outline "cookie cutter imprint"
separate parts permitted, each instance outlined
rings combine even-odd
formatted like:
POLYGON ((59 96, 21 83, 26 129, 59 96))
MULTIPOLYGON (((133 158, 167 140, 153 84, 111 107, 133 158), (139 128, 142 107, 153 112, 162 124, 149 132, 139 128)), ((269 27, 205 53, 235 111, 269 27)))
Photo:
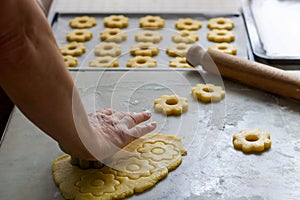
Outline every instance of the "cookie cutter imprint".
MULTIPOLYGON (((210 18, 214 17, 214 15, 190 14, 155 14, 155 16, 159 16, 165 20, 164 28, 156 29, 144 29, 139 27, 139 22, 140 18, 144 17, 148 14, 122 14, 130 19, 127 27, 120 30, 126 32, 127 38, 119 43, 122 51, 120 55, 117 56, 119 60, 119 67, 110 69, 107 70, 115 70, 134 69, 126 67, 126 65, 128 60, 133 57, 130 53, 130 46, 139 42, 137 40, 134 36, 140 32, 150 32, 159 34, 158 38, 154 39, 150 37, 150 42, 156 43, 161 51, 156 55, 157 65, 156 70, 165 69, 169 69, 169 62, 172 58, 164 51, 173 44, 172 37, 175 33, 179 31, 175 26, 176 21, 180 18, 191 18, 201 22, 203 27, 195 31, 199 37, 199 43, 206 48, 214 43, 209 41, 206 39, 209 29, 205 26, 210 18)), ((78 57, 78 65, 74 68, 69 68, 70 71, 77 70, 101 70, 101 68, 89 67, 89 61, 93 60, 97 56, 91 53, 95 47, 100 43, 102 43, 98 35, 107 28, 103 23, 104 18, 110 16, 109 14, 103 14, 88 14, 88 16, 96 18, 97 25, 87 29, 91 31, 94 36, 88 41, 84 42, 86 49, 86 53, 78 57)), ((236 25, 234 28, 235 37, 235 41, 231 42, 238 49, 237 56, 247 57, 247 49, 244 47, 247 46, 247 42, 244 38, 245 30, 241 15, 230 14, 228 15, 221 15, 232 19, 236 25)), ((82 14, 67 14, 61 13, 53 24, 53 28, 55 36, 58 40, 59 46, 67 42, 66 37, 67 33, 73 30, 69 25, 70 20, 80 16, 82 14)), ((192 68, 176 68, 176 70, 195 70, 192 68)), ((110 40, 115 42, 112 38, 110 40)))

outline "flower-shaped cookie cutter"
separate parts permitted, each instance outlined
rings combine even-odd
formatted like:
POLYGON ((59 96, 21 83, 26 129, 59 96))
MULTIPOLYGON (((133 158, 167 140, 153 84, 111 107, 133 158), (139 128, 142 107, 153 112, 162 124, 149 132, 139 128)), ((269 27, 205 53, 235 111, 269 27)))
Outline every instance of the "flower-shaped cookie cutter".
POLYGON ((241 150, 246 153, 259 152, 261 152, 270 148, 271 146, 270 133, 261 131, 261 130, 257 128, 253 130, 242 130, 238 133, 233 135, 233 144, 235 149, 241 150))

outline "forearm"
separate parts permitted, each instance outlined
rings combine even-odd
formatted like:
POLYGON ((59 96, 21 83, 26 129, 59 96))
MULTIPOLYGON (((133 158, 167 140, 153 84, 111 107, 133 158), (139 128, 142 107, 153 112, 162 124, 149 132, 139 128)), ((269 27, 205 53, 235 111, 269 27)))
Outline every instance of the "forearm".
MULTIPOLYGON (((9 0, 17 9, 10 11, 15 13, 9 14, 6 20, 16 24, 9 24, 9 29, 0 28, 0 33, 7 33, 3 35, 11 40, 9 41, 0 41, 0 82, 1 86, 10 98, 31 121, 62 145, 67 151, 72 152, 75 156, 88 158, 89 154, 85 149, 80 140, 74 121, 74 116, 79 117, 82 124, 82 131, 86 131, 87 135, 91 130, 85 111, 73 81, 68 72, 56 44, 50 28, 45 18, 35 2, 31 0, 9 0), (76 113, 73 112, 72 105, 76 108, 76 113), (76 115, 81 112, 80 116, 76 115)), ((12 9, 8 2, 6 9, 12 9)))

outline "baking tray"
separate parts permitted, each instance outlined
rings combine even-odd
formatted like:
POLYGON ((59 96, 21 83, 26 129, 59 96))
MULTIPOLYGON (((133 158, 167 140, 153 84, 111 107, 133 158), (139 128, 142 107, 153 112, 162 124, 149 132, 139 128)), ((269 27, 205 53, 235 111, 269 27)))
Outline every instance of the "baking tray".
MULTIPOLYGON (((105 70, 136 70, 136 69, 126 67, 127 60, 132 57, 129 52, 132 45, 137 43, 134 38, 135 34, 143 29, 139 28, 139 19, 147 15, 154 15, 159 16, 165 19, 165 28, 156 30, 162 34, 163 38, 157 45, 159 46, 159 54, 153 58, 157 61, 157 67, 149 69, 152 70, 166 70, 175 69, 169 67, 169 60, 172 58, 166 54, 166 48, 173 44, 172 35, 176 33, 175 22, 180 18, 190 18, 198 20, 202 23, 202 28, 196 31, 199 37, 198 43, 202 45, 205 49, 206 48, 214 43, 209 41, 208 42, 206 34, 210 30, 206 27, 208 19, 216 17, 226 17, 232 19, 236 25, 233 30, 235 34, 235 41, 232 42, 236 47, 238 51, 237 56, 248 58, 248 50, 247 48, 248 44, 245 26, 241 13, 221 14, 201 14, 191 13, 187 14, 183 13, 166 14, 148 13, 144 14, 136 13, 114 13, 117 14, 122 14, 130 18, 128 27, 123 29, 127 32, 127 39, 120 43, 122 48, 122 52, 121 56, 118 56, 119 64, 119 68, 105 68, 105 70)), ((103 22, 103 18, 112 14, 113 13, 56 13, 53 17, 51 23, 53 31, 59 46, 66 43, 70 43, 66 39, 67 33, 73 30, 69 25, 69 21, 75 17, 87 15, 96 18, 97 24, 96 26, 89 29, 93 32, 93 38, 85 43, 87 50, 83 55, 78 57, 78 65, 74 68, 68 68, 71 70, 104 70, 101 68, 89 67, 89 61, 96 58, 93 51, 95 46, 101 43, 99 35, 101 31, 105 29, 103 22)), ((176 70, 194 70, 183 68, 176 68, 176 70)), ((139 70, 150 70, 145 68, 139 70)))
MULTIPOLYGON (((288 25, 290 20, 295 20, 290 16, 297 12, 299 13, 297 15, 300 19, 300 13, 294 9, 300 8, 300 1, 284 0, 286 1, 274 0, 259 1, 251 0, 242 0, 243 15, 245 20, 247 31, 255 60, 276 65, 277 64, 286 64, 288 65, 300 63, 300 51, 296 49, 300 44, 300 39, 293 41, 288 37, 292 34, 286 34, 292 29, 300 31, 296 24, 294 28, 288 25), (294 4, 298 8, 292 8, 294 4), (275 14, 276 18, 271 17, 275 14), (274 22, 278 23, 273 25, 274 22)), ((300 69, 300 65, 292 67, 294 69, 300 69)), ((279 66, 284 68, 284 66, 279 66)))

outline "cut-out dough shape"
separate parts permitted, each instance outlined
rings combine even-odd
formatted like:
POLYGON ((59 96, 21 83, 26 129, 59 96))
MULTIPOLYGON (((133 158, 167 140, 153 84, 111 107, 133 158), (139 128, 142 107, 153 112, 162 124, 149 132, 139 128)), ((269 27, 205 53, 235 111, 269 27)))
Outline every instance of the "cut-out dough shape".
POLYGON ((142 42, 140 43, 139 43, 132 45, 130 51, 131 55, 136 56, 156 56, 158 54, 159 50, 158 46, 150 42, 142 42))
POLYGON ((90 28, 96 25, 97 23, 96 24, 96 19, 93 17, 85 16, 81 16, 83 17, 76 17, 73 19, 69 21, 69 25, 73 28, 80 28, 78 29, 86 28, 90 28))
POLYGON ((85 54, 86 49, 85 45, 83 43, 77 42, 73 42, 68 44, 63 44, 60 48, 60 50, 63 56, 64 55, 79 56, 83 54, 84 52, 85 54))
POLYGON ((156 60, 149 56, 137 56, 133 58, 131 58, 129 59, 126 65, 129 68, 151 68, 156 67, 157 63, 156 60))
POLYGON ((111 162, 99 169, 81 169, 77 166, 71 165, 71 157, 68 155, 64 155, 58 158, 53 162, 52 167, 54 179, 65 199, 88 200, 113 199, 122 199, 132 195, 135 193, 140 193, 152 187, 160 180, 167 176, 169 171, 173 170, 181 164, 182 160, 182 155, 186 155, 186 150, 183 149, 181 141, 178 137, 164 134, 146 134, 146 135, 135 140, 118 152, 111 158, 111 162))
POLYGON ((172 59, 170 59, 169 64, 170 67, 177 68, 194 68, 188 64, 185 57, 176 57, 172 59))
POLYGON ((76 67, 78 63, 78 59, 75 57, 68 55, 67 56, 63 56, 64 61, 67 67, 76 67))
POLYGON ((76 29, 72 31, 67 34, 66 38, 67 40, 73 42, 71 41, 83 42, 87 41, 91 39, 93 35, 92 32, 86 29, 76 29))
POLYGON ((150 15, 140 18, 139 25, 142 28, 156 29, 163 28, 164 26, 165 20, 159 16, 155 16, 150 15))
POLYGON ((222 42, 224 43, 216 43, 208 47, 208 49, 213 49, 219 51, 220 51, 227 54, 236 55, 237 51, 236 47, 233 45, 228 43, 222 42))
POLYGON ((100 37, 101 41, 110 42, 115 42, 119 43, 125 40, 126 40, 127 36, 125 31, 118 28, 108 28, 100 32, 100 37))
POLYGON ((199 38, 196 32, 195 31, 181 30, 183 31, 179 31, 172 36, 172 40, 176 43, 193 43, 197 41, 198 41, 199 38))
POLYGON ((180 30, 197 30, 201 28, 202 26, 201 22, 200 22, 196 20, 194 20, 190 18, 181 18, 176 22, 175 27, 180 30))
POLYGON ((250 153, 261 152, 270 148, 271 146, 270 133, 261 131, 261 130, 257 128, 253 130, 243 130, 238 133, 233 135, 233 144, 235 149, 241 150, 246 153, 250 153))
POLYGON ((234 32, 223 29, 221 30, 217 29, 214 29, 210 31, 207 34, 207 38, 209 41, 218 42, 231 42, 235 40, 234 32))
POLYGON ((181 97, 177 95, 162 95, 161 97, 154 100, 154 107, 156 111, 161 112, 168 116, 169 115, 180 115, 188 109, 188 102, 187 98, 181 97))
POLYGON ((196 86, 194 87, 192 87, 192 93, 195 98, 203 102, 217 102, 224 98, 225 96, 225 92, 222 87, 213 85, 214 84, 196 84, 196 86))
POLYGON ((232 30, 234 27, 234 22, 229 18, 225 18, 219 17, 221 18, 213 18, 208 21, 207 26, 210 29, 223 29, 232 30))
POLYGON ((106 43, 102 43, 96 46, 95 46, 94 50, 94 54, 97 56, 108 56, 115 57, 121 54, 121 46, 118 44, 111 42, 104 42, 106 43))
POLYGON ((125 28, 127 27, 129 23, 129 19, 123 15, 111 15, 107 17, 105 17, 103 21, 105 26, 111 28, 125 28))
POLYGON ((137 33, 136 32, 135 39, 136 41, 141 42, 148 42, 157 43, 161 41, 162 40, 162 36, 158 31, 144 30, 145 31, 141 31, 137 33))
POLYGON ((175 57, 185 57, 189 48, 192 46, 185 43, 175 43, 177 44, 173 44, 166 49, 166 53, 170 56, 175 57))
POLYGON ((97 57, 93 60, 89 62, 89 66, 91 67, 106 68, 114 68, 119 66, 119 63, 117 58, 109 56, 105 56, 101 57, 97 57))

